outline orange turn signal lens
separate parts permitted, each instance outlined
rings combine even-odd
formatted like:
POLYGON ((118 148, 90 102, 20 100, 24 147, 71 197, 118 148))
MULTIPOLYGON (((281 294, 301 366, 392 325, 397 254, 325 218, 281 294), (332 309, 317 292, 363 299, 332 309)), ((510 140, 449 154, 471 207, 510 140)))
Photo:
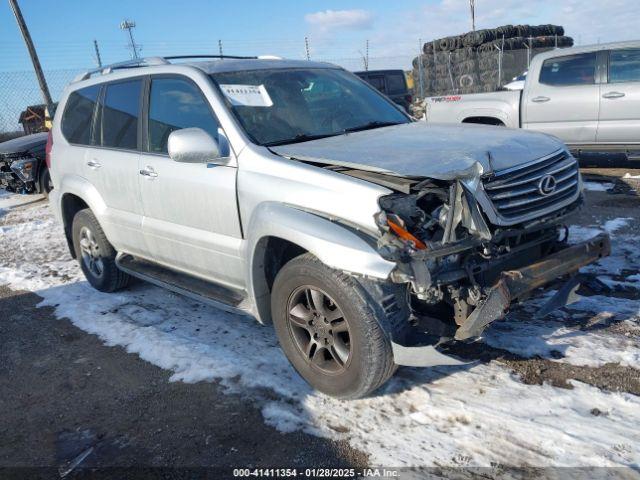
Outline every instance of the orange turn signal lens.
POLYGON ((404 240, 409 241, 413 243, 417 249, 421 250, 427 248, 426 244, 417 238, 405 229, 396 223, 389 219, 387 219, 388 224, 392 231, 399 237, 404 240))

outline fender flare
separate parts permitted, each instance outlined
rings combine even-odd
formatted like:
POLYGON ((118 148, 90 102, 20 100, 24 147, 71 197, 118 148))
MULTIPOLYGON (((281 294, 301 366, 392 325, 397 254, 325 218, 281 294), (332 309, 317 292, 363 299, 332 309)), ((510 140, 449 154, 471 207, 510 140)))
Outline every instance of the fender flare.
POLYGON ((489 107, 483 107, 480 106, 463 110, 459 114, 457 120, 458 123, 464 123, 464 120, 475 117, 487 117, 494 118, 502 122, 507 128, 519 128, 518 124, 513 122, 509 113, 509 112, 504 109, 489 107))
POLYGON ((73 247, 69 234, 70 225, 66 225, 64 216, 63 205, 65 195, 73 195, 81 199, 91 210, 99 221, 107 236, 109 238, 108 225, 101 221, 107 211, 106 203, 96 188, 87 180, 75 174, 73 175, 66 175, 61 179, 59 187, 52 190, 50 197, 50 203, 54 204, 54 214, 57 219, 64 228, 70 250, 73 256, 73 247))
POLYGON ((396 264, 381 257, 373 245, 365 240, 357 231, 320 215, 291 206, 272 202, 265 202, 255 209, 245 231, 249 233, 245 245, 248 260, 246 276, 249 296, 256 309, 254 313, 261 323, 271 323, 270 292, 264 274, 264 258, 266 239, 274 237, 293 243, 314 255, 322 262, 332 268, 354 274, 382 280, 386 280, 396 264))

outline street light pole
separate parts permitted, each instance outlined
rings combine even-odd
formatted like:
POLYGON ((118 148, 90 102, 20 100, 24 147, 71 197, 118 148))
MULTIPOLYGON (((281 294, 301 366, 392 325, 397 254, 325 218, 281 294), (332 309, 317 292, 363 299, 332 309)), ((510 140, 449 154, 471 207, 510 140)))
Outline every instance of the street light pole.
POLYGON ((43 98, 45 104, 50 114, 53 112, 51 96, 32 40, 19 7, 16 0, 9 0, 9 3, 12 9, 29 53, 35 72, 43 98))
POLYGON ((472 25, 472 31, 475 31, 475 0, 470 0, 471 17, 472 25))

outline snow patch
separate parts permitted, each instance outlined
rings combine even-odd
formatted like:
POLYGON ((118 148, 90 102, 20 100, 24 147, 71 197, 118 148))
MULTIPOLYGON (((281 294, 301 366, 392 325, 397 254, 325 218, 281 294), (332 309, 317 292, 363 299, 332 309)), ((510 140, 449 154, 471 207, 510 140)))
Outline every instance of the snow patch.
POLYGON ((592 191, 603 192, 609 190, 613 188, 613 184, 608 182, 598 182, 586 181, 582 183, 585 189, 585 190, 592 191))

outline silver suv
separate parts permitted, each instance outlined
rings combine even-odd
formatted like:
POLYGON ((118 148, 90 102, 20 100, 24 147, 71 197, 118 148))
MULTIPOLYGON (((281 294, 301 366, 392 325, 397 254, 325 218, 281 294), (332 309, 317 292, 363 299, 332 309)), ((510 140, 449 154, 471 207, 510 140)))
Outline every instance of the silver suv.
POLYGON ((366 395, 384 383, 399 365, 424 366, 461 363, 450 355, 453 343, 478 338, 487 325, 504 316, 511 303, 527 297, 534 289, 566 279, 540 314, 566 303, 580 280, 577 270, 610 252, 607 235, 569 246, 564 220, 581 203, 581 181, 576 162, 560 141, 547 135, 482 126, 433 126, 413 121, 401 109, 355 75, 330 64, 265 58, 219 58, 189 63, 172 56, 128 62, 85 73, 68 86, 60 101, 48 147, 53 190, 49 199, 90 285, 107 293, 123 288, 133 276, 226 309, 247 314, 274 326, 286 357, 314 388, 345 399, 366 395))

